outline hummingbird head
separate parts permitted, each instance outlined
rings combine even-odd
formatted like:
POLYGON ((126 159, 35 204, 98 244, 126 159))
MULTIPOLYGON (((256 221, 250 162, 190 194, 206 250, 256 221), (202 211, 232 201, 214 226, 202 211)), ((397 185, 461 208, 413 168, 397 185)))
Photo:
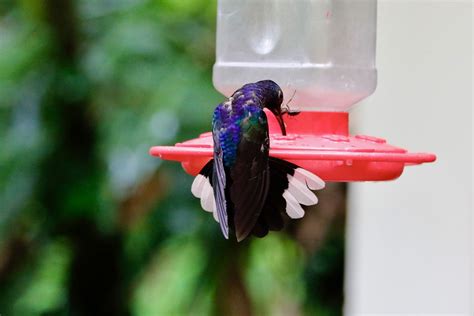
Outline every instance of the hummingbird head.
POLYGON ((286 130, 282 116, 283 114, 281 106, 283 101, 283 92, 278 84, 271 80, 263 80, 255 83, 263 90, 263 100, 262 104, 272 112, 275 116, 280 126, 283 135, 286 135, 286 130))

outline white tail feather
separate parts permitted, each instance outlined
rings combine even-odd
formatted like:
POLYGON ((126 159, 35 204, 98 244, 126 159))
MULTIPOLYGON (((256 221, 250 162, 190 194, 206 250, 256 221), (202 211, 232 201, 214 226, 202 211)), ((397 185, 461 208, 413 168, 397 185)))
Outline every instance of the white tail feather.
POLYGON ((309 205, 313 205, 318 203, 318 199, 316 195, 309 189, 305 182, 301 182, 300 180, 295 177, 288 175, 288 190, 298 202, 298 203, 309 206, 309 205))
POLYGON ((201 207, 208 212, 212 212, 215 220, 219 222, 217 215, 216 205, 214 195, 213 189, 210 183, 208 178, 200 174, 197 175, 192 184, 191 190, 193 195, 198 198, 200 198, 201 207))
POLYGON ((301 206, 292 194, 287 190, 285 190, 285 191, 282 196, 283 196, 286 201, 286 211, 289 217, 293 219, 301 218, 304 216, 305 212, 301 206))
POLYGON ((218 214, 217 216, 217 212, 218 211, 214 210, 213 214, 214 220, 215 218, 215 221, 219 223, 218 214))
POLYGON ((213 192, 212 188, 208 182, 205 183, 205 184, 201 198, 201 205, 203 209, 209 212, 213 212, 214 195, 213 192))
POLYGON ((325 187, 325 183, 322 179, 310 172, 306 170, 301 168, 297 168, 294 173, 294 177, 296 178, 307 185, 309 189, 314 190, 319 190, 324 188, 325 187))
POLYGON ((206 181, 207 181, 206 177, 200 174, 198 174, 195 178, 192 184, 191 189, 192 194, 196 197, 199 198, 201 197, 203 188, 206 181))

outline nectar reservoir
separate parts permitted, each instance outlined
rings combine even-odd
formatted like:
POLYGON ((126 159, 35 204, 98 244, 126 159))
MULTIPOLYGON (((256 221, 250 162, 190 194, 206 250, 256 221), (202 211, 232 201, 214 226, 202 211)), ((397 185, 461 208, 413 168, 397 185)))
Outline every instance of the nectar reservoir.
POLYGON ((279 84, 288 100, 293 94, 292 107, 299 111, 346 111, 354 104, 372 94, 375 89, 377 75, 375 63, 376 17, 376 0, 222 0, 218 0, 218 7, 216 46, 216 60, 213 73, 213 82, 218 91, 228 96, 246 83, 270 78, 279 84))

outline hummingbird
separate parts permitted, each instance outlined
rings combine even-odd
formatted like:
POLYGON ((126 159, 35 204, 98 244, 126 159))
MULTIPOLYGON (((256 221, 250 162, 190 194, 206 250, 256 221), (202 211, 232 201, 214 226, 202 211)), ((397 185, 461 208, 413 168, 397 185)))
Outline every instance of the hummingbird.
POLYGON ((191 190, 194 196, 200 199, 202 209, 213 213, 214 219, 219 223, 223 236, 228 240, 230 231, 234 231, 237 241, 241 241, 251 234, 262 238, 271 230, 278 231, 284 227, 284 217, 293 219, 302 218, 305 212, 302 206, 317 205, 318 199, 313 191, 324 188, 325 182, 314 174, 287 161, 269 156, 270 143, 268 123, 264 108, 268 109, 277 119, 283 136, 287 134, 283 118, 283 114, 296 115, 283 105, 283 93, 278 84, 271 80, 264 80, 246 84, 232 94, 226 101, 219 104, 214 111, 212 121, 212 132, 214 149, 212 158, 202 169, 192 183, 191 190))

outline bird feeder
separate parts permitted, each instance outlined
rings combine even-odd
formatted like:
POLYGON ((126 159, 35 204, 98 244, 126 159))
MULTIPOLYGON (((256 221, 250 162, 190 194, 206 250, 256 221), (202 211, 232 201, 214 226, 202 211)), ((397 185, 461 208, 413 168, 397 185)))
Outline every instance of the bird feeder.
MULTIPOLYGON (((428 153, 411 153, 402 148, 390 145, 382 138, 364 135, 349 135, 349 110, 353 105, 369 96, 376 89, 377 73, 375 65, 376 21, 376 0, 297 0, 218 0, 216 60, 213 71, 213 82, 217 90, 227 97, 246 83, 267 79, 277 82, 283 90, 286 101, 292 99, 288 105, 292 111, 301 111, 298 115, 285 117, 287 135, 283 136, 276 120, 271 113, 267 111, 270 133, 270 155, 290 161, 316 174, 325 181, 380 181, 398 178, 406 166, 435 161, 436 155, 428 153)), ((196 175, 213 155, 213 137, 209 132, 201 134, 198 138, 179 143, 174 146, 157 146, 150 149, 151 154, 163 159, 179 161, 188 174, 196 175)))

